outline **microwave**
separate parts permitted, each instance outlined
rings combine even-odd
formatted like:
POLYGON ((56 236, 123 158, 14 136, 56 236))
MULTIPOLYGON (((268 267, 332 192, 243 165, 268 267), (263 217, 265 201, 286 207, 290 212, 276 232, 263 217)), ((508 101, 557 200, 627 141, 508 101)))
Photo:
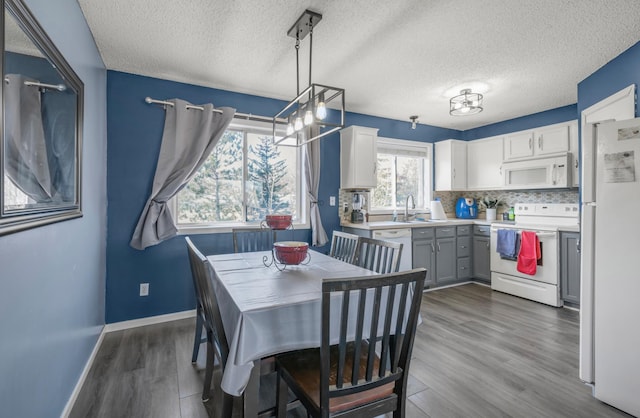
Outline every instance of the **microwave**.
POLYGON ((558 188, 568 188, 572 186, 571 178, 572 154, 568 153, 564 153, 555 155, 531 159, 526 159, 515 161, 504 162, 502 167, 503 179, 503 187, 510 189, 535 189, 558 188))

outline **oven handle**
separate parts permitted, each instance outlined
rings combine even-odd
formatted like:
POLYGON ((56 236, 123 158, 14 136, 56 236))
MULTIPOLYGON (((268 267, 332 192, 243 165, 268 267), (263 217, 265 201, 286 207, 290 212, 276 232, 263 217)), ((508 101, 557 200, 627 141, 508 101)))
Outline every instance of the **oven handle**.
MULTIPOLYGON (((556 237, 558 233, 554 232, 548 232, 532 231, 535 232, 538 237, 556 237)), ((499 228, 494 228, 492 227, 490 231, 492 233, 497 233, 497 232, 499 228)), ((524 231, 521 229, 516 229, 517 233, 518 232, 524 231)), ((529 231, 528 228, 527 231, 529 231)))

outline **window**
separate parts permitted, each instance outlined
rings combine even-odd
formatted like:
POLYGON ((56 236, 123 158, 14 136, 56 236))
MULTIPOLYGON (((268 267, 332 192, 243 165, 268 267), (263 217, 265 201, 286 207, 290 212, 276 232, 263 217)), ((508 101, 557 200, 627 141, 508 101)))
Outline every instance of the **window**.
POLYGON ((261 222, 267 214, 292 214, 295 224, 306 224, 306 212, 303 198, 301 172, 301 148, 273 145, 271 129, 271 124, 259 123, 234 120, 220 139, 210 156, 184 189, 179 192, 173 202, 175 217, 178 228, 192 232, 210 232, 214 229, 222 229, 226 232, 229 228, 251 224, 255 226, 261 222))
POLYGON ((376 211, 404 210, 406 201, 409 194, 414 196, 416 208, 421 209, 427 209, 431 200, 432 144, 386 138, 378 138, 377 147, 377 187, 373 190, 371 200, 371 210, 376 211))

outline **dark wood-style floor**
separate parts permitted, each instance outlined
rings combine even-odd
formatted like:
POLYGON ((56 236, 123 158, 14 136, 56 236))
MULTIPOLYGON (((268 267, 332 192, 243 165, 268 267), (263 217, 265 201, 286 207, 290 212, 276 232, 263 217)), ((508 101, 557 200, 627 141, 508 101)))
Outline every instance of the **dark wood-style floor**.
MULTIPOLYGON (((418 329, 412 358, 407 414, 409 418, 494 417, 625 417, 629 416, 593 398, 589 387, 582 384, 578 377, 578 312, 565 309, 558 309, 497 292, 480 285, 471 284, 429 292, 423 296, 422 313, 423 322, 418 329)), ((215 399, 204 405, 201 401, 203 371, 190 363, 195 318, 110 333, 106 335, 89 375, 72 411, 70 417, 180 417, 184 418, 216 416, 215 399)))

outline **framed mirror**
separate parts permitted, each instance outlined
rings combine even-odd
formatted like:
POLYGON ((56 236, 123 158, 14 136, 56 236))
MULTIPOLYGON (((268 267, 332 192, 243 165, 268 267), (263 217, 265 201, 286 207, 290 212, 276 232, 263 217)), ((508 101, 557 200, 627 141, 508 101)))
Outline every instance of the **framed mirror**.
POLYGON ((2 113, 0 134, 0 168, 3 174, 0 180, 0 235, 82 216, 81 205, 81 140, 83 116, 83 84, 24 3, 20 0, 1 0, 4 6, 2 39, 3 51, 0 61, 3 77, 0 89, 2 100, 2 113))

